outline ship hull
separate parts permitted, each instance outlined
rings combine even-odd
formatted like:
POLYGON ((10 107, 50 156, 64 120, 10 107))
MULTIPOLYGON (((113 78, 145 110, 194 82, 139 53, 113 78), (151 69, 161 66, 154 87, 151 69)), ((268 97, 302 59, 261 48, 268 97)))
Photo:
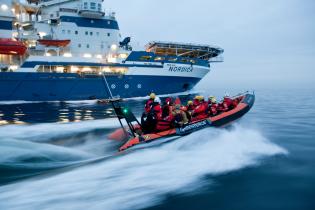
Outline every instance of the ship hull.
MULTIPOLYGON (((34 73, 0 72, 0 101, 14 101, 18 100, 27 101, 60 101, 85 100, 104 99, 109 98, 109 92, 103 76, 99 75, 87 75, 83 76, 78 74, 68 73, 34 73)), ((185 77, 141 75, 107 75, 106 79, 113 96, 119 96, 124 98, 128 98, 145 96, 152 91, 158 94, 169 94, 187 91, 191 89, 199 82, 201 78, 191 77, 185 77)))

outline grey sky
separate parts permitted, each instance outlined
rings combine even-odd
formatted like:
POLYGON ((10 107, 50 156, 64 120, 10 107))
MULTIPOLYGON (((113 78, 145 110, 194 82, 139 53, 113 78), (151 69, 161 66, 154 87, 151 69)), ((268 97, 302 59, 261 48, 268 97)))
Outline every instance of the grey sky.
POLYGON ((225 84, 236 85, 251 88, 262 86, 292 86, 315 87, 315 0, 227 0, 223 1, 203 0, 190 1, 186 0, 134 0, 130 1, 122 0, 105 0, 104 4, 106 8, 115 11, 123 36, 132 36, 141 46, 152 40, 163 40, 212 44, 220 46, 225 49, 225 62, 213 65, 211 74, 202 81, 201 86, 211 82, 213 87, 225 84))

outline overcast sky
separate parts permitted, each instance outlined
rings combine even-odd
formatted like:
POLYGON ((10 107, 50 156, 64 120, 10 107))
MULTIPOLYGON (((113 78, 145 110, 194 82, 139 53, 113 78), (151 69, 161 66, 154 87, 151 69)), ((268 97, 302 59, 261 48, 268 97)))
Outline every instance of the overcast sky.
POLYGON ((213 44, 224 48, 225 63, 212 64, 212 72, 202 81, 201 86, 211 82, 213 86, 222 86, 222 84, 237 85, 244 87, 268 86, 272 87, 285 86, 292 86, 315 87, 315 0, 309 0, 192 0, 134 0, 130 1, 122 0, 105 0, 104 4, 106 8, 115 11, 123 36, 130 36, 142 46, 152 40, 174 41, 213 44))

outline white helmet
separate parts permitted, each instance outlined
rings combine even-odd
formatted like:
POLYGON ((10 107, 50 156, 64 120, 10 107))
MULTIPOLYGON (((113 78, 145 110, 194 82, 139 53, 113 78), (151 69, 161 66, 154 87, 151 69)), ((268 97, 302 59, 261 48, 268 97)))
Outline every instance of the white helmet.
POLYGON ((159 97, 155 97, 154 101, 155 103, 159 103, 160 105, 161 101, 159 97))

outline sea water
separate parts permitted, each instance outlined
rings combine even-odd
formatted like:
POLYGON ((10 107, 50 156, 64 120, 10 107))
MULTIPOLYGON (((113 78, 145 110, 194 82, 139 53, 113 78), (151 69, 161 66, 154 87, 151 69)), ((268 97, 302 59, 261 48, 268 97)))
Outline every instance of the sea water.
MULTIPOLYGON (((89 102, 47 103, 1 102, 0 110, 0 209, 42 209, 101 209, 112 210, 149 209, 201 210, 208 209, 232 210, 237 209, 262 209, 315 210, 315 101, 311 90, 271 90, 263 89, 256 91, 256 102, 252 110, 239 121, 227 129, 205 129, 179 139, 161 144, 157 144, 122 154, 116 152, 122 142, 108 140, 107 135, 120 126, 110 106, 89 102)), ((142 113, 144 98, 125 102, 138 116, 142 113)), ((212 94, 220 96, 224 95, 224 90, 213 90, 212 94)))

